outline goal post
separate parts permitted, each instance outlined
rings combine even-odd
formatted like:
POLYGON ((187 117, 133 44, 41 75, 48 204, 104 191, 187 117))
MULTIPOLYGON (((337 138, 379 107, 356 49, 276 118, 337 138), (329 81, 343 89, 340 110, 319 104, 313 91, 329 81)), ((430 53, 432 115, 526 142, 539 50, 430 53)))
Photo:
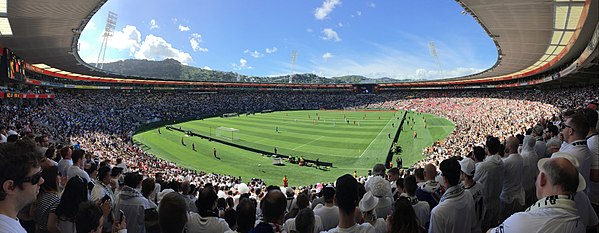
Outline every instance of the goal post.
POLYGON ((239 138, 239 130, 234 128, 224 127, 218 127, 215 132, 217 137, 224 138, 231 141, 240 139, 239 138))

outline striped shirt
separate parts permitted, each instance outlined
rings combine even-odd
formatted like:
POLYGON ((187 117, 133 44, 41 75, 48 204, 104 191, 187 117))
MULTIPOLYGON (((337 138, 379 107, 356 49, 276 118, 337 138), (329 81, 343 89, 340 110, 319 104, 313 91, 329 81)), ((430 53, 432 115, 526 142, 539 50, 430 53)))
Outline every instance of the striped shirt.
POLYGON ((41 232, 47 232, 47 224, 48 216, 50 213, 55 211, 60 201, 60 198, 57 193, 41 192, 40 196, 38 199, 38 204, 35 215, 35 219, 41 232))

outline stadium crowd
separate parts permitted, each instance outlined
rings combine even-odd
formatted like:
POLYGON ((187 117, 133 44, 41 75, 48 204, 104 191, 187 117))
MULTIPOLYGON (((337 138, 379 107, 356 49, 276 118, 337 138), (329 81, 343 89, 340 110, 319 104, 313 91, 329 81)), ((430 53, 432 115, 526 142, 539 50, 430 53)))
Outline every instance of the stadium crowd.
POLYGON ((33 106, 5 102, 0 113, 0 181, 0 232, 321 232, 543 232, 592 232, 599 223, 597 216, 599 169, 597 118, 598 87, 547 90, 479 91, 429 91, 380 93, 372 96, 360 96, 344 92, 276 92, 230 91, 214 93, 99 91, 58 91, 54 102, 33 106), (156 119, 167 121, 189 117, 210 116, 233 112, 248 112, 265 110, 308 109, 377 108, 381 107, 405 108, 446 117, 456 123, 456 130, 446 139, 424 150, 425 159, 406 171, 375 164, 369 177, 341 176, 335 182, 294 189, 269 186, 259 179, 244 181, 237 177, 190 170, 152 156, 131 142, 131 134, 140 125, 156 119))

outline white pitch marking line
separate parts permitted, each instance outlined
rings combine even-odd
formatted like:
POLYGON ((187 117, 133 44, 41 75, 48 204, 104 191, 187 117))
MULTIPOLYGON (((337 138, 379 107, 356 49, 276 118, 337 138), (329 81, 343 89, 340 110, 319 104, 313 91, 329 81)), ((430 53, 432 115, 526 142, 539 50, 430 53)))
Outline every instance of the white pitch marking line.
POLYGON ((304 146, 312 143, 313 142, 317 141, 325 136, 320 136, 320 137, 309 142, 299 146, 292 149, 293 150, 300 148, 304 146))
POLYGON ((358 157, 360 158, 364 155, 367 150, 368 152, 368 150, 371 146, 374 141, 380 136, 382 132, 386 130, 389 125, 393 120, 393 118, 391 118, 385 126, 377 135, 371 142, 361 155, 358 157))

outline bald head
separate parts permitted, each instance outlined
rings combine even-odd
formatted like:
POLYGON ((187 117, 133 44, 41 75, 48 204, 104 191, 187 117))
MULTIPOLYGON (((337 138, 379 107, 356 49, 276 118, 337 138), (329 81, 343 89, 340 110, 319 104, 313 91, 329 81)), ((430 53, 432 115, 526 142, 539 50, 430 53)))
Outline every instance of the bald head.
POLYGON ((262 210, 264 219, 269 222, 280 224, 284 224, 284 216, 287 204, 286 198, 284 194, 279 190, 270 190, 266 195, 261 201, 262 205, 262 210))
POLYGON ((537 197, 541 198, 552 195, 568 194, 572 194, 576 193, 579 184, 578 171, 576 167, 566 158, 558 157, 556 158, 552 158, 539 167, 540 173, 537 179, 537 197))
POLYGON ((424 172, 425 180, 435 180, 435 178, 437 174, 435 165, 428 163, 430 164, 425 165, 424 170, 425 168, 424 172))
POLYGON ((515 137, 513 136, 511 136, 507 138, 506 143, 506 148, 509 152, 510 154, 515 153, 519 152, 518 151, 519 144, 519 140, 515 137))

